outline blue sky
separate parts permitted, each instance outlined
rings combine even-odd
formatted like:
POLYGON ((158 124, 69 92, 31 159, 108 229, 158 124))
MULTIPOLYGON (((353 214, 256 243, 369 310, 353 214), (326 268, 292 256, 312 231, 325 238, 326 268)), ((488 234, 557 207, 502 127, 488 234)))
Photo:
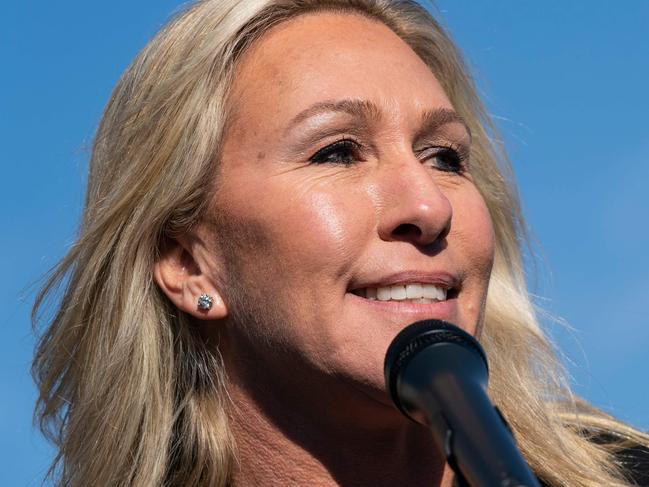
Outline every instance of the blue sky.
MULTIPOLYGON (((536 269, 529 277, 539 305, 572 325, 570 333, 550 320, 544 320, 565 354, 577 391, 600 407, 640 427, 649 430, 649 388, 647 356, 649 341, 649 315, 645 305, 649 289, 649 190, 649 128, 649 39, 645 30, 649 17, 649 2, 638 0, 616 3, 602 0, 552 2, 443 0, 435 7, 466 55, 491 114, 496 118, 514 165, 525 212, 535 244, 536 269)), ((31 427, 31 410, 35 394, 28 372, 33 344, 28 318, 35 282, 59 259, 73 240, 82 201, 88 151, 100 114, 120 73, 180 3, 171 1, 47 2, 40 0, 7 3, 0 28, 0 51, 4 66, 0 84, 0 137, 2 141, 2 204, 5 224, 0 241, 2 265, 9 279, 0 280, 0 302, 4 311, 0 324, 0 376, 3 393, 0 405, 0 485, 38 485, 52 451, 31 427)))

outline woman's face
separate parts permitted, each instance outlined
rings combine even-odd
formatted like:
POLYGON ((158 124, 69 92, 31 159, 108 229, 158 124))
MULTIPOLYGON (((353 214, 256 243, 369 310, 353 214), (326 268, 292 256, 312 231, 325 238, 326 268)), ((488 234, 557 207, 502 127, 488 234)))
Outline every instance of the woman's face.
POLYGON ((493 234, 489 213, 470 176, 470 135, 433 74, 408 45, 384 25, 354 14, 316 13, 284 22, 265 35, 244 57, 237 72, 232 101, 234 113, 224 141, 216 193, 211 206, 214 261, 207 273, 219 284, 231 317, 226 326, 235 352, 270 368, 296 355, 309 368, 378 390, 383 389, 382 367, 385 352, 393 337, 408 324, 428 317, 447 320, 474 334, 482 317, 493 256, 493 234))

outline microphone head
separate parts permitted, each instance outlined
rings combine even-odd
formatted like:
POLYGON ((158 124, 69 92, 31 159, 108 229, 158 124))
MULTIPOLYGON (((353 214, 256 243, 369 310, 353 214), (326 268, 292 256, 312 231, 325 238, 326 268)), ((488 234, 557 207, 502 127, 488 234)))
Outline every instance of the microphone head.
POLYGON ((397 385, 398 379, 401 372, 418 352, 430 346, 442 343, 458 345, 477 354, 483 360, 488 373, 488 364, 485 352, 480 344, 473 336, 456 326, 442 320, 431 319, 416 322, 403 329, 393 340, 387 350, 384 365, 384 372, 386 388, 395 404, 406 416, 410 416, 404 409, 398 396, 397 385))

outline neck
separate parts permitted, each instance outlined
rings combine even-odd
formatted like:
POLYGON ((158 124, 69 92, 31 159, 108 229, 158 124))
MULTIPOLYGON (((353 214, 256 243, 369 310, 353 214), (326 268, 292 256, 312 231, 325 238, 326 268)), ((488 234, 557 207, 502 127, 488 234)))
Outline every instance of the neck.
POLYGON ((311 377, 298 378, 295 373, 291 373, 291 384, 272 379, 276 376, 270 368, 234 360, 230 355, 227 366, 230 379, 230 393, 232 401, 231 423, 238 447, 238 466, 233 478, 233 486, 263 485, 268 486, 343 486, 356 485, 389 486, 397 485, 450 487, 452 483, 452 472, 437 453, 430 434, 427 429, 402 417, 397 411, 379 403, 373 404, 371 399, 351 386, 348 391, 335 379, 321 376, 317 382, 311 377))

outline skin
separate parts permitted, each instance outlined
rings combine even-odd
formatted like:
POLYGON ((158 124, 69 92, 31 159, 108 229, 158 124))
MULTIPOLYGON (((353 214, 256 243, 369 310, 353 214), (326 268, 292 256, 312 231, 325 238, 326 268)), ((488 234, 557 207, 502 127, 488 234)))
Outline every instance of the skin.
POLYGON ((273 28, 248 51, 238 66, 233 93, 234 116, 225 137, 220 168, 209 218, 192 233, 172 243, 155 268, 156 281, 178 307, 202 321, 201 330, 208 343, 218 343, 230 381, 232 427, 240 450, 234 485, 451 485, 452 473, 434 448, 428 430, 406 419, 394 408, 384 388, 383 361, 387 347, 398 332, 412 322, 426 318, 443 318, 476 335, 482 320, 494 250, 493 231, 488 211, 470 176, 470 163, 459 172, 447 148, 468 150, 471 138, 461 121, 422 125, 423 112, 448 113, 454 109, 433 73, 402 40, 382 24, 354 14, 316 13, 293 19, 273 28), (447 303, 415 304, 371 302, 351 292, 361 286, 425 280, 446 280, 454 288, 447 303), (294 119, 315 104, 342 102, 345 112, 328 108, 294 119), (196 298, 205 291, 216 299, 210 311, 197 310, 196 298), (314 153, 345 138, 354 142, 348 145, 314 159, 314 153), (372 108, 364 118, 359 105, 372 108))

